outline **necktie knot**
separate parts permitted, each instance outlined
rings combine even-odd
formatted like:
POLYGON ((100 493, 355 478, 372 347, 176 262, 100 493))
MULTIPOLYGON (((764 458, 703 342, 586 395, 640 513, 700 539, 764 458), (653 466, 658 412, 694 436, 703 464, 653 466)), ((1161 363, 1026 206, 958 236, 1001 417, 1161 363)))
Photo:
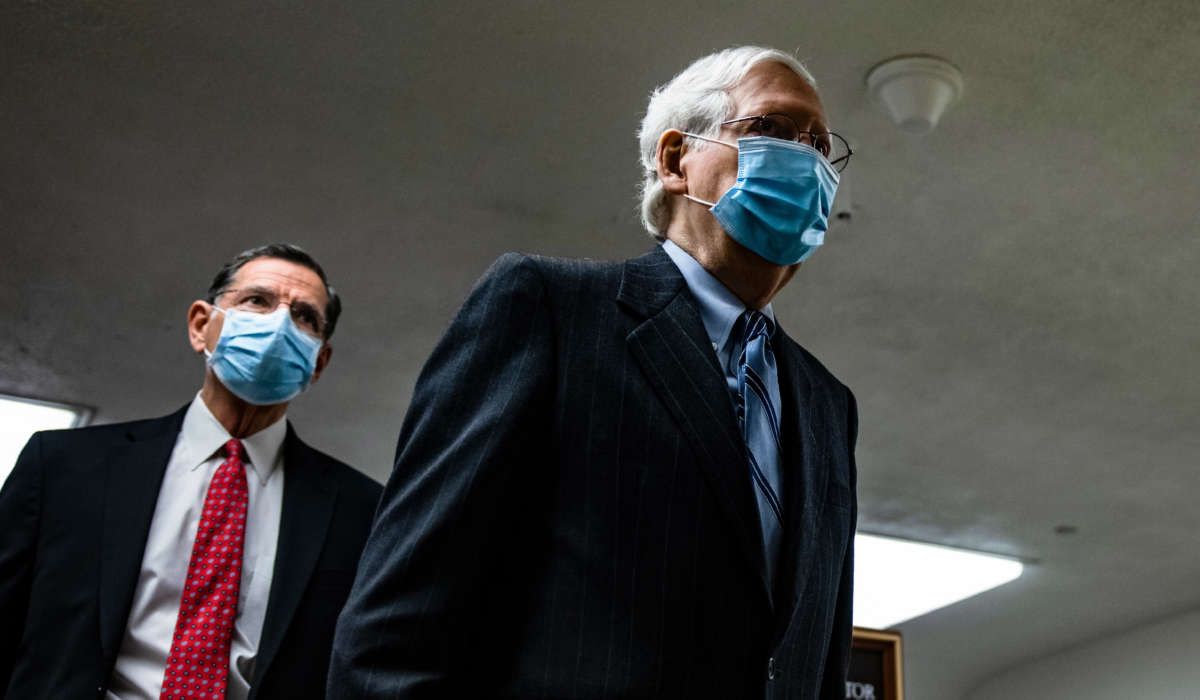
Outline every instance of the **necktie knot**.
POLYGON ((752 340, 759 337, 763 337, 768 340, 773 333, 773 323, 767 316, 759 311, 753 310, 747 310, 743 315, 743 348, 752 340))
POLYGON ((223 446, 222 451, 227 460, 234 461, 242 461, 244 453, 244 444, 238 439, 234 438, 226 442, 223 446))

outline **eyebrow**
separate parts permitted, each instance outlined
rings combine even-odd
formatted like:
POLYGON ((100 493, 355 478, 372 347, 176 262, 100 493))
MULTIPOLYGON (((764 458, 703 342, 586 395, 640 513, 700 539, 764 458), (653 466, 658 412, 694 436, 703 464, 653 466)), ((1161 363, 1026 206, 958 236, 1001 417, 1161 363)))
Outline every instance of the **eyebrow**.
POLYGON ((814 110, 793 111, 776 103, 769 102, 765 105, 761 104, 756 108, 745 112, 742 116, 755 116, 773 114, 781 114, 789 117, 795 121, 799 127, 808 131, 823 132, 830 131, 821 114, 814 110), (803 126, 807 120, 809 126, 803 126))
POLYGON ((241 296, 249 294, 256 294, 274 296, 279 296, 278 290, 261 285, 256 284, 232 288, 230 291, 235 291, 241 296))
MULTIPOLYGON (((277 297, 281 296, 278 288, 274 288, 258 284, 253 284, 247 286, 234 288, 240 295, 255 294, 277 297)), ((320 313, 320 304, 303 299, 296 299, 291 305, 307 308, 316 312, 320 313)))
POLYGON ((804 130, 813 132, 822 133, 830 131, 828 127, 820 116, 814 113, 807 114, 807 126, 804 125, 805 120, 801 120, 797 119, 797 115, 782 111, 765 112, 765 114, 783 114, 793 119, 804 130))
POLYGON ((273 294, 279 293, 277 288, 259 284, 253 284, 242 287, 243 290, 250 291, 265 292, 273 294))

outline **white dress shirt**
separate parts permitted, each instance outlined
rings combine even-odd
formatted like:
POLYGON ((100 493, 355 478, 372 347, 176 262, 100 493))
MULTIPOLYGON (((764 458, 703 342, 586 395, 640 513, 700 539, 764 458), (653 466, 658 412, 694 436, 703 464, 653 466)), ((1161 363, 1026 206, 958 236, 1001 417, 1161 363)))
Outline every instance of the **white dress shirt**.
MULTIPOLYGON (((187 411, 163 478, 147 540, 127 626, 110 681, 107 698, 158 700, 198 524, 212 475, 223 460, 219 450, 231 437, 197 394, 187 411)), ((232 635, 227 692, 229 700, 244 700, 249 692, 270 590, 281 515, 284 476, 282 449, 287 423, 284 418, 244 439, 248 501, 238 608, 232 635)))

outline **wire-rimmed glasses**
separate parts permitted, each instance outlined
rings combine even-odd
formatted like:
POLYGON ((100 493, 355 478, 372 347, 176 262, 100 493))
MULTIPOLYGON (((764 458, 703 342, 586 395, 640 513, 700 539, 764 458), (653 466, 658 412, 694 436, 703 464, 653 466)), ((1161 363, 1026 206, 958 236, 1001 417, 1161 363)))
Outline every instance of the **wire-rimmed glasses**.
POLYGON ((722 122, 721 126, 744 124, 741 128, 741 136, 764 136, 802 143, 811 146, 823 155, 837 173, 841 173, 846 167, 853 152, 844 138, 832 131, 813 131, 800 129, 795 120, 785 114, 775 113, 739 117, 722 122))
MULTIPOLYGON (((262 314, 271 313, 284 303, 273 290, 261 287, 249 286, 251 287, 223 289, 215 296, 233 295, 231 307, 238 310, 262 314)), ((293 321, 301 330, 318 339, 322 338, 325 327, 324 315, 315 307, 301 299, 287 303, 293 321)))

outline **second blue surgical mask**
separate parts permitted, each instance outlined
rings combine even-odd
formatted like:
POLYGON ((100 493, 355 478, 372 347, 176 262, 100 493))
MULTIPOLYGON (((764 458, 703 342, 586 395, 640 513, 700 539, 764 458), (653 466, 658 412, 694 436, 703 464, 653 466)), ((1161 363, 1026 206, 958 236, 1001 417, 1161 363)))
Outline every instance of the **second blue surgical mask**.
POLYGON ((230 309, 225 310, 214 306, 214 310, 225 313, 225 320, 216 346, 208 358, 208 364, 225 387, 249 404, 264 405, 280 403, 292 399, 306 388, 312 377, 322 342, 296 327, 286 306, 266 314, 230 309))
MULTIPOLYGON (((714 205, 686 194, 687 198, 710 207, 712 214, 733 239, 764 258, 779 265, 791 265, 806 259, 823 243, 840 176, 819 151, 805 144, 768 137, 751 137, 738 140, 738 173, 736 182, 714 205)), ((735 147, 728 143, 693 134, 687 135, 729 147, 735 147)))

